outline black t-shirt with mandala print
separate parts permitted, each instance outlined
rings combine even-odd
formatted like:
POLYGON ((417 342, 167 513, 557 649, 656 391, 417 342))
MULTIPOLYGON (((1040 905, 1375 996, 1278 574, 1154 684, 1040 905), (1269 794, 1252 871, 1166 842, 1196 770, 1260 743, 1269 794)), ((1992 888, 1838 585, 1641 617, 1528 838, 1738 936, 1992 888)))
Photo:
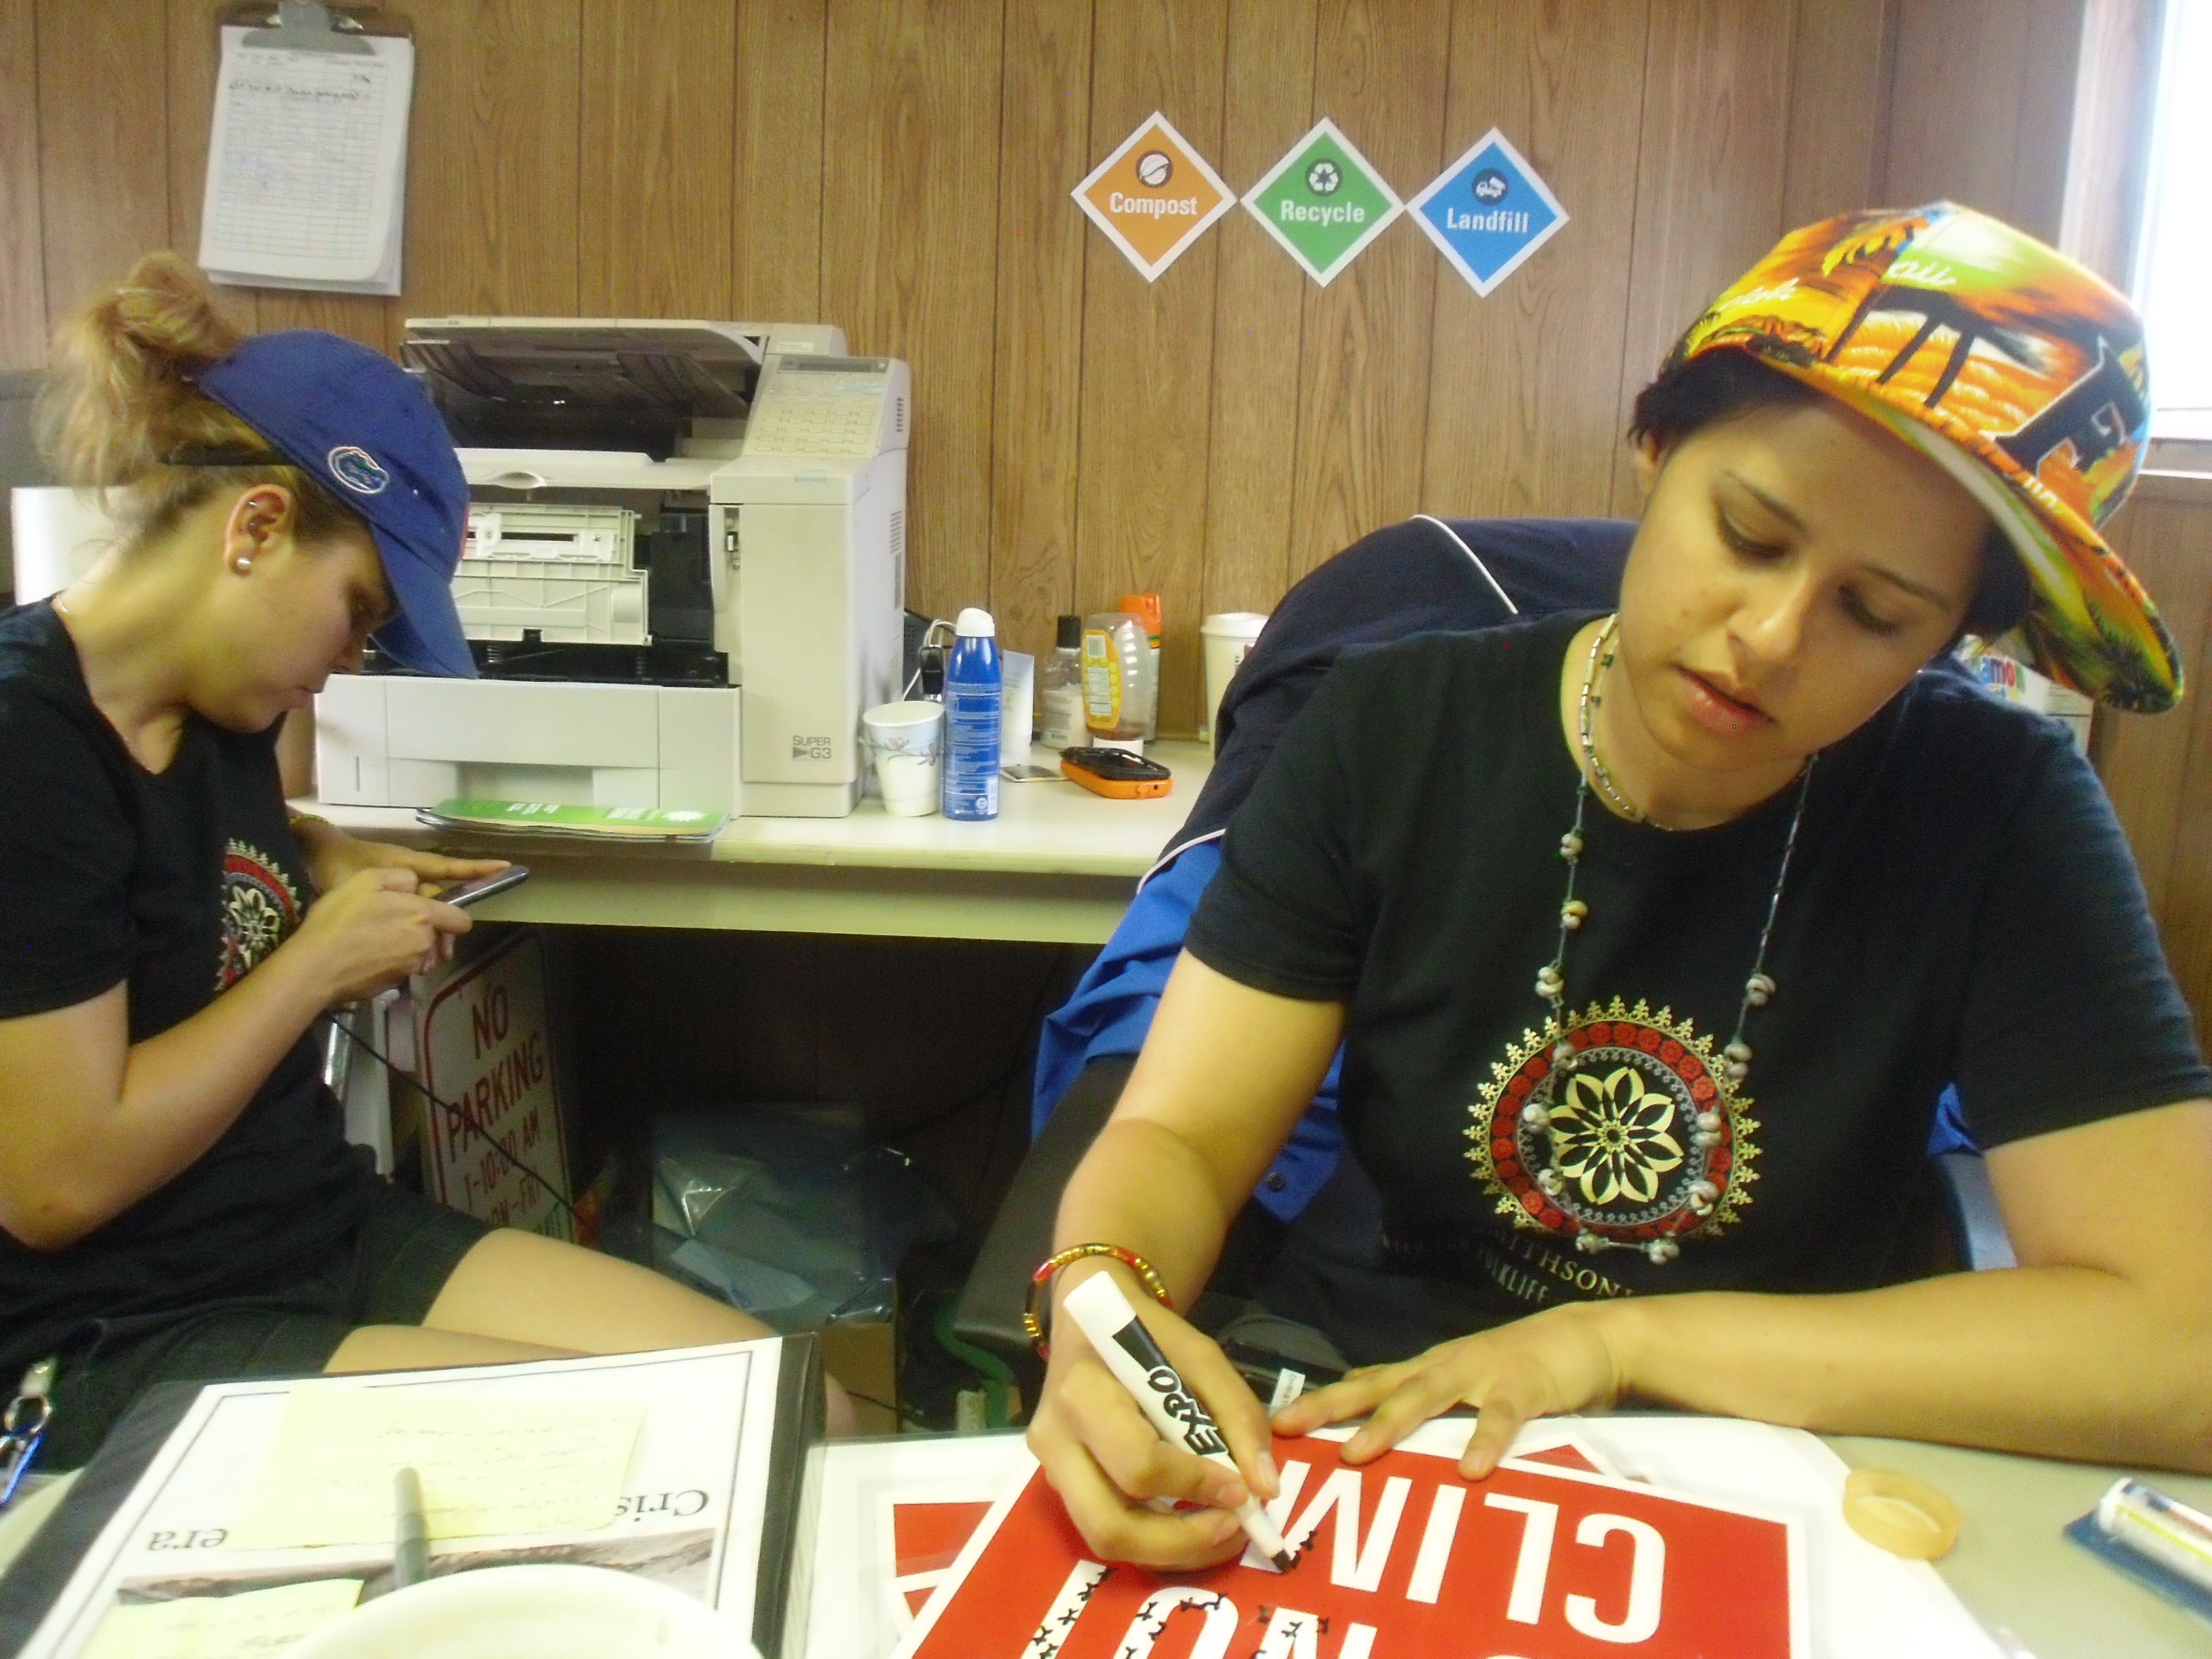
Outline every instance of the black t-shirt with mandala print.
MULTIPOLYGON (((270 732, 243 735, 188 719, 172 765, 157 775, 141 768, 89 699, 72 641, 48 604, 0 611, 0 1018, 70 1007, 126 982, 131 1041, 149 1039, 195 1014, 259 963, 297 927, 310 894, 303 861, 287 826, 270 732)), ((40 1255, 0 1231, 0 1373, 89 1334, 95 1320, 157 1314, 229 1297, 264 1294, 308 1272, 351 1231, 374 1191, 374 1179, 343 1139, 341 1110, 320 1082, 313 1038, 303 1036, 278 1064, 235 1121, 198 1162, 104 1226, 60 1252, 40 1255)))
POLYGON ((2100 785, 2055 723, 1987 697, 1958 678, 1927 673, 1816 764, 1766 966, 1779 990, 1749 1018, 1750 1074, 1732 1085, 1724 1057, 1796 799, 1794 787, 1734 823, 1689 834, 1626 823, 1590 802, 1577 890, 1590 908, 1564 963, 1572 1057, 1559 1068, 1534 980, 1555 948, 1577 777, 1558 713, 1562 657, 1582 616, 1474 634, 1433 635, 1345 657, 1285 738, 1230 830, 1187 944, 1209 966, 1258 989, 1348 1005, 1341 1103, 1348 1140, 1382 1206, 1380 1246, 1323 1194, 1262 1293, 1276 1310, 1322 1327, 1357 1361, 1395 1357, 1563 1299, 1691 1289, 1843 1290, 1877 1283, 1890 1260, 1940 1091, 1954 1082, 1984 1146, 2212 1092, 2126 847, 2100 785))

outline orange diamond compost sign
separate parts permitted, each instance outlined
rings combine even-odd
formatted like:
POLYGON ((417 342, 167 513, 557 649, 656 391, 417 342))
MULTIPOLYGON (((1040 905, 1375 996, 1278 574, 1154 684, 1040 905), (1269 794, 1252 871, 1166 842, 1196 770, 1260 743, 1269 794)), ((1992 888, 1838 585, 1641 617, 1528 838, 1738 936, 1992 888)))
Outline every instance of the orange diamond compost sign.
POLYGON ((1154 281, 1218 219, 1230 210, 1237 199, 1205 160, 1160 113, 1155 112, 1106 157, 1072 192, 1082 210, 1149 282, 1154 281))

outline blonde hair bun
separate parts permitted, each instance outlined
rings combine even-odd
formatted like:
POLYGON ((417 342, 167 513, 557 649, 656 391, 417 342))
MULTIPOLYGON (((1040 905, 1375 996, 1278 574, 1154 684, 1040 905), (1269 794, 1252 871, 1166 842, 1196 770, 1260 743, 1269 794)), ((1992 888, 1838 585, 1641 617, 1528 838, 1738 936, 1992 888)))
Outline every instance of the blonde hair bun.
POLYGON ((134 549, 166 532, 187 513, 222 492, 270 482, 286 486, 298 498, 301 536, 315 541, 346 528, 367 533, 358 519, 328 496, 306 472, 291 466, 171 466, 168 458, 189 450, 265 449, 261 434, 196 385, 196 373, 234 353, 246 336, 218 310, 213 289, 198 267, 172 251, 142 257, 122 283, 94 295, 58 329, 41 398, 39 445, 55 476, 64 483, 101 493, 103 507, 119 525, 125 546, 134 549))
POLYGON ((191 373, 234 350, 243 335, 217 311, 212 289, 199 270, 173 252, 159 252, 142 258, 122 283, 96 295, 63 324, 56 334, 44 400, 40 447, 60 480, 83 489, 128 486, 143 481, 167 454, 185 445, 252 443, 255 436, 241 422, 191 384, 191 373))

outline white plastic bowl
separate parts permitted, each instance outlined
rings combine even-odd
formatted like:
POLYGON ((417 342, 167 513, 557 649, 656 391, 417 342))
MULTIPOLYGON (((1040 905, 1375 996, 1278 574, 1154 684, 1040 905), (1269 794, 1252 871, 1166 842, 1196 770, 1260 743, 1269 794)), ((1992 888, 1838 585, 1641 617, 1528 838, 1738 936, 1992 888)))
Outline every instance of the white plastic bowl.
POLYGON ((711 1610, 691 1598, 656 1582, 609 1569, 569 1565, 523 1565, 470 1571, 428 1580, 365 1604, 292 1649, 289 1659, 756 1659, 755 1648, 711 1610))

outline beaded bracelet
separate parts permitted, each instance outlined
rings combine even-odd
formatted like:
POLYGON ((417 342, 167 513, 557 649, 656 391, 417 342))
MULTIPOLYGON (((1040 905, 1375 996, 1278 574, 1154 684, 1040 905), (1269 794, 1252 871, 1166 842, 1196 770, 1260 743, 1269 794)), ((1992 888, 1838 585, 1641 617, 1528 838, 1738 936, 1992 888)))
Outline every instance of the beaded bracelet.
POLYGON ((1121 1246, 1100 1242, 1072 1246, 1052 1255, 1034 1271, 1027 1291, 1023 1318, 1024 1329, 1042 1360, 1049 1358, 1049 1346, 1038 1311, 1039 1298, 1057 1273, 1077 1261, 1092 1257, 1109 1257, 1129 1267, 1137 1276, 1143 1289, 1164 1307, 1174 1311, 1173 1297, 1154 1268, 1143 1257, 1121 1246))

